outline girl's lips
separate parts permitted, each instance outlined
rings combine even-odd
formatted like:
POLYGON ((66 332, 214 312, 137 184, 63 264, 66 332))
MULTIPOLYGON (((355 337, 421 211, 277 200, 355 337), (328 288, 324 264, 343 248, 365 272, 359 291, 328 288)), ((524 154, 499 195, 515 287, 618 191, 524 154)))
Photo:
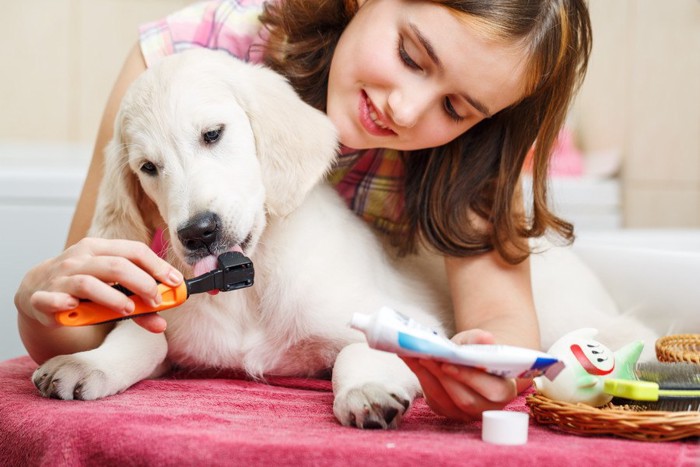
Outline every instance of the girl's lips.
POLYGON ((359 101, 359 121, 363 128, 370 134, 376 136, 392 136, 397 134, 391 129, 379 126, 375 121, 384 122, 381 114, 372 104, 367 94, 363 91, 361 91, 359 101), (372 118, 372 113, 374 113, 375 119, 372 118))

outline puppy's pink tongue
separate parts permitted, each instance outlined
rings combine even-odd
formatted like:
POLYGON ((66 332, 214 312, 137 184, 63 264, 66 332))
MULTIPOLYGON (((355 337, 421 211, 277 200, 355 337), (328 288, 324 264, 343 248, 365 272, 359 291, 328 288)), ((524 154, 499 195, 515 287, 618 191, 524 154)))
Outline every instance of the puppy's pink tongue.
POLYGON ((217 268, 218 264, 217 257, 213 255, 208 256, 203 258, 196 263, 193 268, 193 273, 195 277, 196 277, 211 271, 217 268))
MULTIPOLYGON (((196 263, 193 268, 193 274, 195 278, 203 274, 210 272, 218 267, 218 259, 215 255, 210 255, 203 258, 196 263)), ((235 251, 243 253, 240 246, 235 246, 229 251, 233 252, 235 251)), ((214 295, 218 293, 218 290, 208 291, 209 294, 214 295)))
MULTIPOLYGON (((193 268, 193 273, 196 278, 201 275, 209 272, 217 268, 218 264, 217 256, 212 255, 203 258, 196 263, 193 268)), ((211 295, 215 295, 219 293, 219 290, 213 290, 206 292, 211 295)))

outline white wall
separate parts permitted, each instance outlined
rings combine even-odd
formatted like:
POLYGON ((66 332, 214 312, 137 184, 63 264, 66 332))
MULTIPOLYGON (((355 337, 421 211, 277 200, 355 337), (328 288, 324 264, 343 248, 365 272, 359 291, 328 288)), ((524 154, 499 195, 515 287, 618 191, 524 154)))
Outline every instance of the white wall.
POLYGON ((72 144, 59 145, 37 144, 30 145, 0 144, 0 153, 3 163, 0 167, 0 217, 3 221, 0 231, 0 308, 0 361, 13 357, 26 354, 19 338, 16 322, 16 312, 13 301, 14 294, 24 273, 40 262, 59 253, 63 248, 69 225, 87 165, 89 150, 87 146, 72 144), (41 161, 41 170, 26 161, 41 161))

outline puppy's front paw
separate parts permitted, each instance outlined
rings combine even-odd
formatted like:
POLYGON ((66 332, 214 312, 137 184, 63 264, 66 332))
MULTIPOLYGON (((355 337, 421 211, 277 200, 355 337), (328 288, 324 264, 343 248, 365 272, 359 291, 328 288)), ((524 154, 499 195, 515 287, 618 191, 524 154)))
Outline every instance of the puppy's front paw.
POLYGON ((33 383, 44 397, 67 400, 94 400, 118 393, 124 390, 115 380, 111 381, 106 372, 87 359, 82 358, 77 355, 64 355, 55 357, 46 362, 35 371, 32 377, 33 383))
POLYGON ((402 417, 409 407, 412 400, 405 390, 399 387, 391 387, 376 383, 367 383, 359 387, 352 388, 336 396, 334 402, 334 412, 339 421, 346 426, 354 426, 367 429, 380 429, 396 428, 402 417))

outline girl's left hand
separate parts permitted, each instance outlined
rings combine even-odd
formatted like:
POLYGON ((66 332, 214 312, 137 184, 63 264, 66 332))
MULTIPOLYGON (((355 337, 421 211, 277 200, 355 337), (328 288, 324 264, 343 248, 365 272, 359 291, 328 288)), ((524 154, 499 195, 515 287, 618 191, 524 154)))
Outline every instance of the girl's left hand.
MULTIPOLYGON (((465 421, 479 420, 484 410, 500 410, 518 395, 516 380, 495 376, 474 368, 439 362, 434 360, 402 357, 404 361, 417 376, 422 387, 426 402, 433 411, 440 415, 450 418, 465 421)), ((459 333, 453 337, 453 341, 459 344, 491 344, 495 343, 494 337, 488 332, 476 329, 459 333)))

